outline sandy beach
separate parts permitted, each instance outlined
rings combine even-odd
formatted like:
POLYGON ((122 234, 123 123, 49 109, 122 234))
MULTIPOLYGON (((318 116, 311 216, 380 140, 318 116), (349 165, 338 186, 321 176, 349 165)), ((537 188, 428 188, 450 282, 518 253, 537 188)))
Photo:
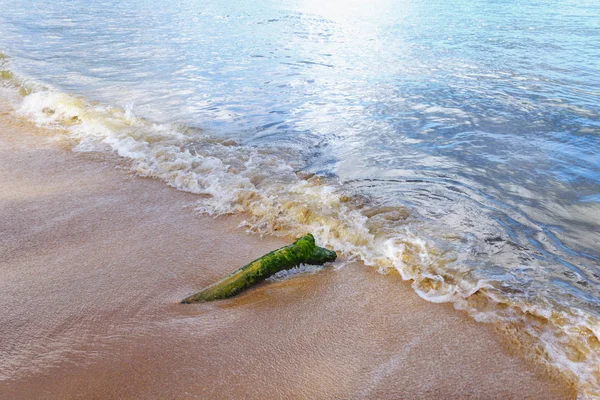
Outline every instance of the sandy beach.
POLYGON ((363 399, 571 399, 577 396, 567 382, 519 356, 492 326, 478 323, 448 304, 432 304, 420 299, 398 275, 382 275, 358 263, 258 286, 233 299, 209 304, 181 305, 179 300, 266 252, 291 242, 292 238, 258 238, 238 228, 241 216, 211 218, 194 213, 195 196, 174 190, 160 181, 134 177, 113 158, 104 154, 72 152, 29 123, 15 119, 5 105, 0 116, 0 389, 2 399, 243 399, 363 399))

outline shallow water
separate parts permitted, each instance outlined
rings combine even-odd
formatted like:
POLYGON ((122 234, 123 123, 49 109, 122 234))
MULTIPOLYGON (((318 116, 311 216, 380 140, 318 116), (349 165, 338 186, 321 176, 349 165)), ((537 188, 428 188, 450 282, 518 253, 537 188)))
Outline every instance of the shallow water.
POLYGON ((452 2, 397 1, 295 1, 250 3, 238 1, 181 2, 174 4, 156 1, 108 2, 0 2, 0 50, 9 57, 2 68, 13 72, 3 83, 33 92, 18 102, 19 113, 47 126, 66 127, 81 151, 110 150, 132 160, 132 167, 140 174, 157 177, 180 189, 199 194, 199 211, 211 213, 249 212, 248 227, 264 233, 298 234, 310 229, 327 245, 382 269, 397 268, 422 297, 435 301, 452 301, 481 320, 499 320, 521 324, 543 343, 548 361, 580 377, 582 393, 599 395, 600 277, 600 4, 594 1, 452 2))

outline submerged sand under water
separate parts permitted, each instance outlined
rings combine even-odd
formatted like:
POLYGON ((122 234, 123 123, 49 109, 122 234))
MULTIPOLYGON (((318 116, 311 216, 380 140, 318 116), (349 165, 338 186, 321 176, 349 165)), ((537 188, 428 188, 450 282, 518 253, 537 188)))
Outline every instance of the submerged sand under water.
POLYGON ((157 181, 133 177, 106 154, 68 152, 26 121, 15 120, 4 106, 0 120, 0 388, 3 399, 72 398, 408 398, 495 398, 568 399, 577 396, 566 380, 525 359, 491 325, 480 324, 446 304, 433 304, 420 299, 398 275, 382 275, 358 262, 264 284, 232 300, 198 305, 179 305, 178 300, 266 252, 290 242, 282 239, 253 237, 238 229, 239 218, 204 218, 194 213, 195 196, 174 190, 157 181))

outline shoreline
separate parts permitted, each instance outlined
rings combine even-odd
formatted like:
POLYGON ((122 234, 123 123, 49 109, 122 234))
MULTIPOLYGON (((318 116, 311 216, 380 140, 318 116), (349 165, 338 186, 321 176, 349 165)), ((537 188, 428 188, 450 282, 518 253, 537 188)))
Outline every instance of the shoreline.
POLYGON ((6 105, 0 104, 0 162, 0 211, 4 226, 0 234, 0 353, 5 361, 0 368, 0 391, 8 398, 278 398, 283 397, 310 398, 499 398, 564 399, 577 397, 573 388, 564 380, 514 354, 515 350, 489 325, 477 323, 448 304, 432 304, 422 299, 397 275, 383 275, 359 263, 281 281, 262 284, 233 299, 202 305, 178 305, 180 299, 269 251, 290 242, 279 238, 257 238, 238 229, 240 217, 211 218, 193 213, 195 196, 115 168, 119 161, 108 154, 68 152, 44 135, 44 130, 13 117, 6 105))

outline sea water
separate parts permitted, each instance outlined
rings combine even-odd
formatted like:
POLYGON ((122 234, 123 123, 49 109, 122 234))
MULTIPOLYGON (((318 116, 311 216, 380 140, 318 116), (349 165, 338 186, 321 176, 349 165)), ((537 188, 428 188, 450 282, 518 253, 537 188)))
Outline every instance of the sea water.
POLYGON ((262 234, 297 235, 312 231, 320 243, 385 272, 397 270, 424 299, 437 302, 450 301, 479 320, 499 322, 517 327, 540 343, 540 358, 578 380, 581 396, 600 396, 600 3, 596 1, 546 1, 292 0, 253 2, 237 0, 217 1, 0 1, 0 68, 3 87, 20 92, 15 102, 18 113, 73 139, 75 151, 114 152, 127 159, 138 174, 157 178, 178 189, 198 194, 197 211, 214 215, 244 212, 247 228, 262 234))

